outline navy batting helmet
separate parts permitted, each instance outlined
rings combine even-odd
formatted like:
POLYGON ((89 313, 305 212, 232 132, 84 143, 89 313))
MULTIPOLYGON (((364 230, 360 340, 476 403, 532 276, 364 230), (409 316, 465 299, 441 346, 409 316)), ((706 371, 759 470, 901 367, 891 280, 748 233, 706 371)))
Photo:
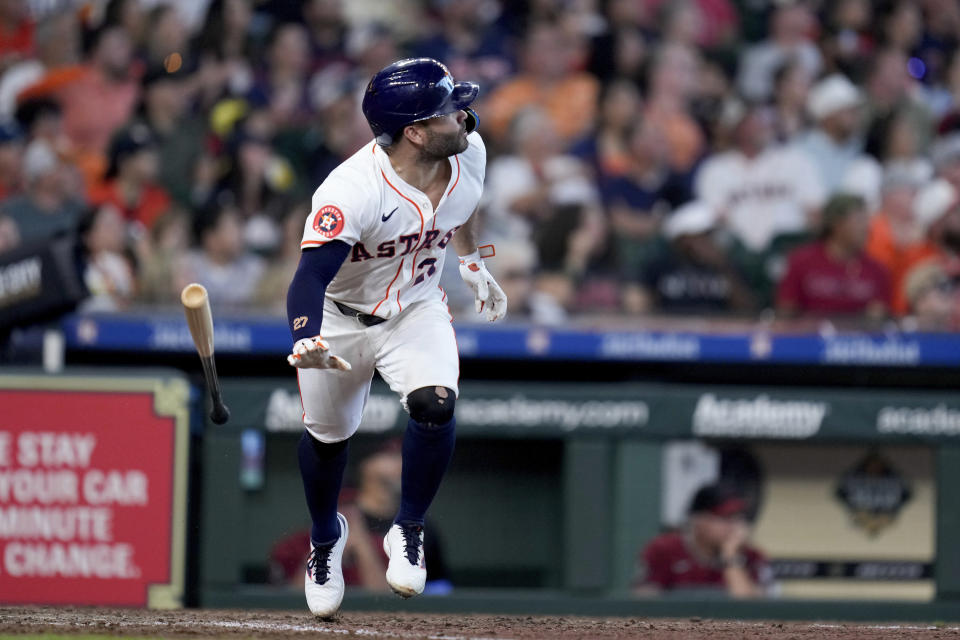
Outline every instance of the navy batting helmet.
POLYGON ((375 74, 367 86, 362 103, 362 110, 376 138, 376 142, 382 146, 389 146, 403 127, 416 122, 462 110, 468 113, 467 132, 477 129, 478 117, 468 106, 473 102, 479 91, 478 85, 471 82, 454 82, 449 70, 441 63, 431 58, 413 58, 398 61, 386 67, 375 74))

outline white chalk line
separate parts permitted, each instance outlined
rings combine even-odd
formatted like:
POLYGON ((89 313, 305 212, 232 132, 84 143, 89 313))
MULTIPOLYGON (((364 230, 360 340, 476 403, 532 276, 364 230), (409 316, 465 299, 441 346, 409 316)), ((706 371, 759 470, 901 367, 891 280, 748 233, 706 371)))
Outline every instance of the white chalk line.
POLYGON ((851 623, 846 625, 838 624, 814 623, 810 626, 814 628, 835 629, 861 629, 870 630, 909 631, 937 631, 960 632, 960 627, 954 626, 949 627, 932 625, 862 625, 851 623))

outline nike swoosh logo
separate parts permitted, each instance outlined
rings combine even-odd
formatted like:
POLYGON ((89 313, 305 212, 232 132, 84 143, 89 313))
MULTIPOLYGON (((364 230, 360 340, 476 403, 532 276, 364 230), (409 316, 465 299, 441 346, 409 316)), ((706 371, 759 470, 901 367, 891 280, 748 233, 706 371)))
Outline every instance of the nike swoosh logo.
POLYGON ((381 218, 382 222, 384 222, 388 221, 391 216, 397 211, 398 207, 396 207, 388 214, 382 214, 381 218))

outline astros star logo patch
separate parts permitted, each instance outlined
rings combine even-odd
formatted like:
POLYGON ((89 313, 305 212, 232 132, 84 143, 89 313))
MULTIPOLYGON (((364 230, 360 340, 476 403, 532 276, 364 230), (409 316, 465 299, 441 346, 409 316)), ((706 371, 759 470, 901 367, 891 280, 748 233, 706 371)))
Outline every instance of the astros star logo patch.
POLYGON ((329 239, 337 236, 342 230, 344 226, 344 216, 340 209, 333 205, 325 205, 319 209, 315 215, 313 222, 313 229, 322 236, 329 239))

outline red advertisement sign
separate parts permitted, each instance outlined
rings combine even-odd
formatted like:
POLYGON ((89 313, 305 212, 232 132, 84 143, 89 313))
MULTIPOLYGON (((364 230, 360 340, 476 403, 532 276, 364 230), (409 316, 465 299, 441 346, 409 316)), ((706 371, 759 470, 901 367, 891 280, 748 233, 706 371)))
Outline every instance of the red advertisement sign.
MULTIPOLYGON (((0 603, 29 603, 138 606, 175 606, 182 590, 182 556, 182 546, 184 477, 183 458, 186 414, 160 415, 156 410, 156 391, 94 391, 54 389, 8 389, 0 379, 0 603), (151 603, 151 591, 158 585, 173 586, 174 595, 159 605, 151 603)), ((90 378, 91 386, 109 386, 96 378, 90 378)))

